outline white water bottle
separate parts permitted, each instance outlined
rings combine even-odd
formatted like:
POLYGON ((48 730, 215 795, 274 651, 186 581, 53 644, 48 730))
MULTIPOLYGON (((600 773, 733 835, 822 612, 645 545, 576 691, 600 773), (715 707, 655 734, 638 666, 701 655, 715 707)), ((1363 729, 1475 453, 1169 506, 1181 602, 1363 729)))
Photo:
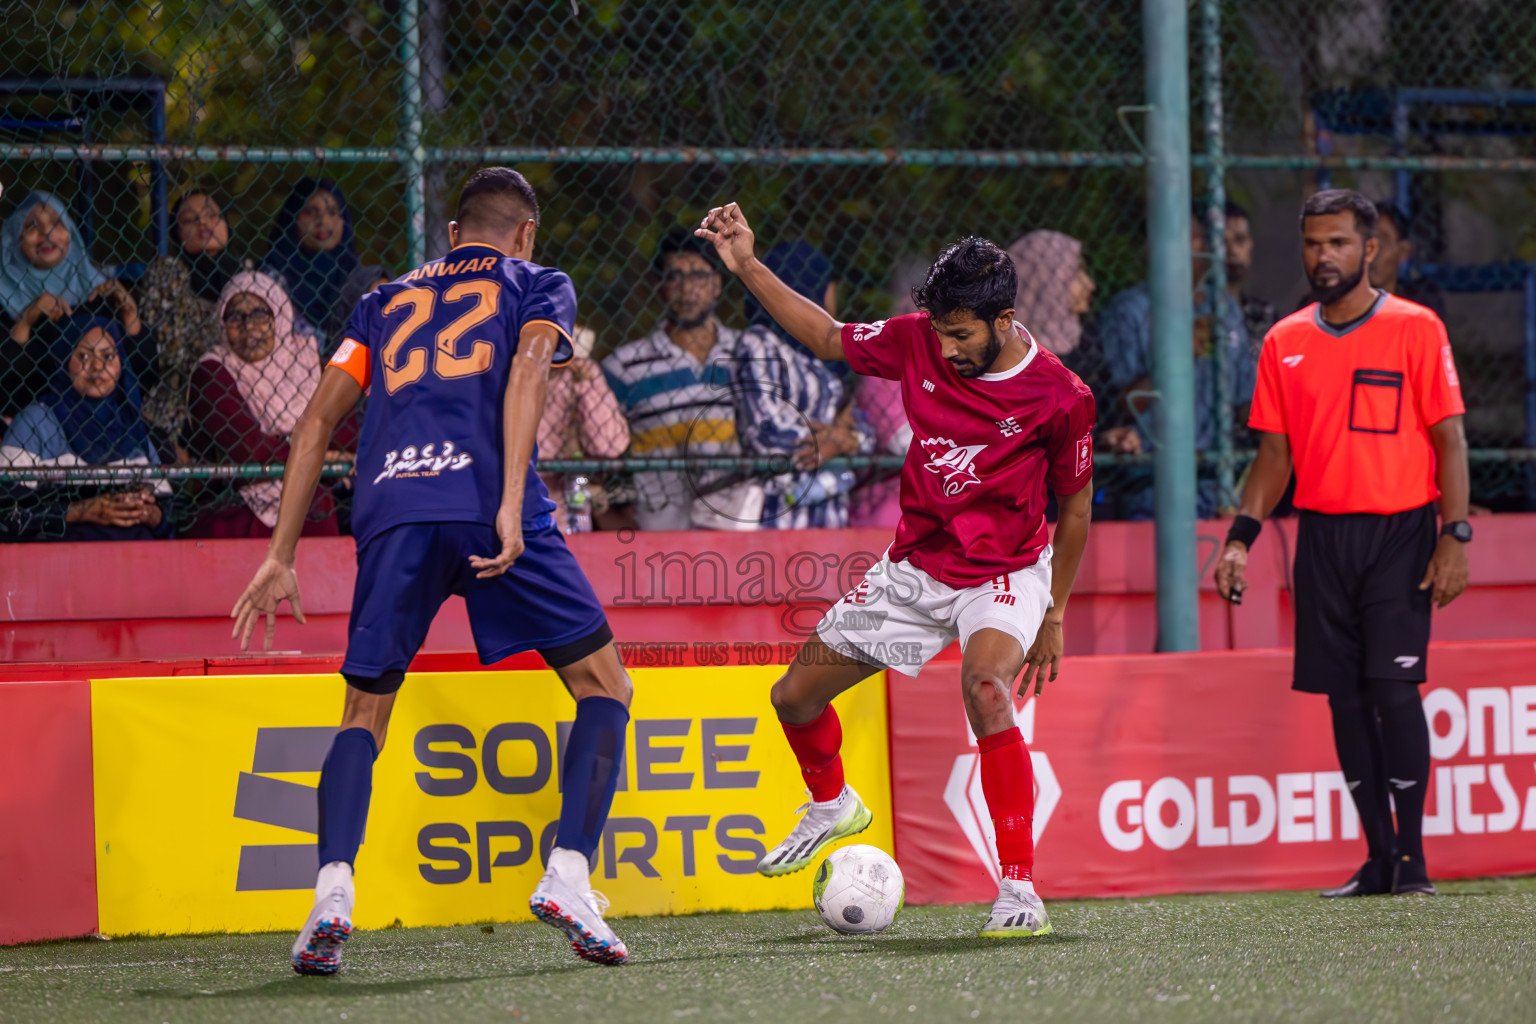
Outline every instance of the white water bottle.
POLYGON ((591 494, 588 478, 580 475, 571 475, 566 478, 565 497, 567 512, 567 533, 583 533, 592 531, 591 494))

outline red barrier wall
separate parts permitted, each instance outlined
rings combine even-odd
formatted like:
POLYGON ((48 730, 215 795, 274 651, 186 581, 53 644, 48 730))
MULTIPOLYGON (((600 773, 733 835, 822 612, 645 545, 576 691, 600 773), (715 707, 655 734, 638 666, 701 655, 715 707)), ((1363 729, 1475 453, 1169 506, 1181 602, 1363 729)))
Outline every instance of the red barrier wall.
MULTIPOLYGON (((1365 858, 1364 840, 1350 835, 1355 818, 1332 747, 1326 698, 1290 691, 1290 652, 1250 652, 1071 659, 1041 697, 1025 704, 1019 717, 1037 769, 1037 883, 1043 896, 1067 897, 1315 887, 1342 883, 1365 858)), ((1425 695, 1432 722, 1433 775, 1426 820, 1426 854, 1433 877, 1449 878, 1536 872, 1536 686, 1531 685, 1536 642, 1432 644, 1425 695)), ((916 681, 893 676, 890 700, 895 839, 912 903, 991 900, 996 892, 988 819, 977 773, 977 753, 961 706, 958 662, 932 663, 916 681)))
MULTIPOLYGON (((238 657, 226 616, 266 549, 263 541, 170 541, 121 544, 9 544, 0 563, 0 660, 37 662, 238 657)), ((841 596, 890 542, 887 530, 586 534, 570 540, 622 641, 780 642, 803 636, 819 617, 819 603, 841 596)), ((1156 626, 1154 544, 1150 523, 1096 523, 1076 589, 1066 639, 1069 655, 1150 653, 1156 626)), ((1471 553, 1472 585, 1466 594, 1434 619, 1436 640, 1536 638, 1536 514, 1480 517, 1471 553)), ((1207 650, 1278 647, 1290 644, 1292 620, 1286 568, 1294 545, 1294 522, 1267 528, 1253 555, 1245 604, 1234 609, 1216 597, 1209 577, 1226 525, 1199 524, 1202 646, 1207 650)), ((298 565, 309 625, 280 624, 277 647, 294 655, 333 655, 342 652, 355 568, 352 542, 345 538, 301 542, 298 565)), ((473 650, 463 603, 454 598, 439 616, 424 648, 430 652, 473 650)))
POLYGON ((0 944, 89 934, 97 930, 90 684, 77 680, 0 683, 0 944))

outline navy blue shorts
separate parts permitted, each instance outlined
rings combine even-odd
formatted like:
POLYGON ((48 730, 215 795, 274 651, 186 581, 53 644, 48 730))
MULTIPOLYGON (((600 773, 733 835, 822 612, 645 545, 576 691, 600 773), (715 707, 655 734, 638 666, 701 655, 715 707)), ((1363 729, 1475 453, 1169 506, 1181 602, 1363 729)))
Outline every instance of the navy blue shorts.
POLYGON ((487 665, 519 652, 536 649, 553 668, 563 667, 591 654, 612 639, 604 611, 560 532, 552 526, 524 533, 525 550, 509 571, 498 578, 478 579, 468 560, 471 555, 493 557, 502 547, 493 527, 472 522, 403 523, 376 536, 358 551, 358 571, 349 625, 348 648, 342 671, 350 684, 371 692, 392 692, 423 643, 436 613, 450 595, 464 596, 480 662, 487 665))

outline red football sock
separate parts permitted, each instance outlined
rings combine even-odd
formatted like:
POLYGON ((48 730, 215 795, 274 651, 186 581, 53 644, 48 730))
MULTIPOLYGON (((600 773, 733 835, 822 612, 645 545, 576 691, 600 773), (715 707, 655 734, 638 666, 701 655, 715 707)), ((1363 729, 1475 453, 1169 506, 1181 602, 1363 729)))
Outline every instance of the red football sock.
POLYGON ((1034 852, 1032 830, 1034 803, 1034 783, 1029 753, 1018 726, 979 739, 981 780, 984 794, 994 826, 998 856, 1004 877, 1023 880, 1031 879, 1034 852))
POLYGON ((837 798, 844 787, 843 767, 839 753, 842 739, 840 720, 833 707, 829 704, 822 714, 810 722, 802 725, 780 722, 800 766, 802 774, 815 802, 827 802, 837 798))

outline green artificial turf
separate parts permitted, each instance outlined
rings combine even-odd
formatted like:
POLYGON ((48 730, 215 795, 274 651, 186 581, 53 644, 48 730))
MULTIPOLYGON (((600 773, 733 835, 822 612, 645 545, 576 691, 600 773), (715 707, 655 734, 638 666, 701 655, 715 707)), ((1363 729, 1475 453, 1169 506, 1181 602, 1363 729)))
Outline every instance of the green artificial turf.
POLYGON ((992 1021, 1536 1021, 1536 879, 1447 883, 1437 898, 1375 898, 1325 902, 1306 892, 1050 903, 1056 935, 1021 943, 975 939, 985 907, 907 907, 891 931, 856 939, 833 934, 809 911, 619 920, 616 926, 631 948, 633 962, 621 969, 578 962, 551 929, 535 924, 360 931, 349 945, 341 976, 301 979, 288 969, 289 934, 81 940, 0 949, 0 1020, 11 1021, 517 1021, 722 1021, 785 1024, 811 1020, 992 1021))

